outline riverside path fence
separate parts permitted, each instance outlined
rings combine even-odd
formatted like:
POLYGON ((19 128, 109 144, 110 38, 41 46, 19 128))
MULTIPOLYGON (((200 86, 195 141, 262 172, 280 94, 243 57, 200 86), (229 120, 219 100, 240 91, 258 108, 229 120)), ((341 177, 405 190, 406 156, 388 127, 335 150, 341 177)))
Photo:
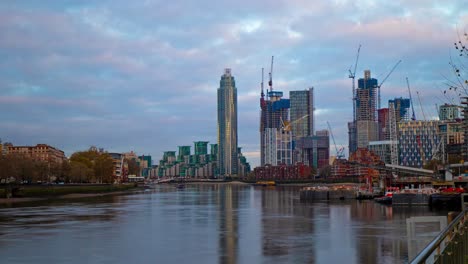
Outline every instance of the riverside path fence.
POLYGON ((443 230, 410 262, 411 264, 430 263, 444 264, 445 263, 468 263, 468 194, 462 194, 462 210, 454 220, 443 230))

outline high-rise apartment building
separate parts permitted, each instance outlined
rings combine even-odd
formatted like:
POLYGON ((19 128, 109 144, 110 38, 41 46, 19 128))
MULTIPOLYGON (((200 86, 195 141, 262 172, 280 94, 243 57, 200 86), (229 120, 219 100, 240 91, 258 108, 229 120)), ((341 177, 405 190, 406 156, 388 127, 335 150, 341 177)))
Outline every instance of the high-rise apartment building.
POLYGON ((292 165, 292 138, 291 131, 287 128, 266 128, 264 132, 265 137, 265 164, 269 164, 275 166, 283 164, 286 165, 292 165))
POLYGON ((237 122, 237 89, 235 85, 235 80, 231 73, 231 69, 225 69, 224 73, 221 77, 220 86, 217 91, 218 99, 218 167, 220 176, 229 177, 237 176, 238 172, 238 145, 237 122))
POLYGON ((454 120, 458 118, 459 118, 459 106, 455 105, 448 104, 444 104, 439 107, 439 119, 442 120, 454 120))

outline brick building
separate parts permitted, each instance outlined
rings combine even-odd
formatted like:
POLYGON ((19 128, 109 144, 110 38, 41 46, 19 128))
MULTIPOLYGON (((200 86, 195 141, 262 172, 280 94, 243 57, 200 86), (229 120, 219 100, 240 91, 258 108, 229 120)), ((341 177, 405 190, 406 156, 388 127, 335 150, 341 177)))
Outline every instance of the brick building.
POLYGON ((34 160, 47 162, 48 163, 56 163, 60 164, 66 159, 65 155, 63 151, 55 148, 46 144, 38 144, 35 146, 15 146, 11 144, 7 144, 3 147, 6 147, 6 154, 16 154, 23 155, 34 160))

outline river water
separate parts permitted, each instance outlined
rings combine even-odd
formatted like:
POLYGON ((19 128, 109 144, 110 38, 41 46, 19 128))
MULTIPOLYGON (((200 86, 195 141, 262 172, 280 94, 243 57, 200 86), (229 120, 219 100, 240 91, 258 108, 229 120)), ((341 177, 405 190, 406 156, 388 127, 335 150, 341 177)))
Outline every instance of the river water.
POLYGON ((415 256, 412 247, 421 247, 435 235, 434 225, 429 223, 419 226, 417 239, 408 243, 406 219, 415 216, 446 216, 447 212, 431 210, 425 207, 394 207, 377 204, 371 201, 300 202, 298 187, 259 187, 231 184, 193 184, 180 191, 172 185, 160 185, 154 190, 124 195, 4 205, 0 209, 0 263, 210 263, 408 263, 408 254, 415 256))

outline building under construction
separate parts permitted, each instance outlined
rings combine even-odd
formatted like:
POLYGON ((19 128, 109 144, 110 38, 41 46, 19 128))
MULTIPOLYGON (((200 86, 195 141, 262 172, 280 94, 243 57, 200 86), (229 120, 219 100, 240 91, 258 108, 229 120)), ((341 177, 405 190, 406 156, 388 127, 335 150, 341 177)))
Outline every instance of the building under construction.
MULTIPOLYGON (((282 145, 282 142, 277 142, 282 138, 281 135, 288 132, 283 130, 285 121, 286 123, 289 117, 290 99, 282 99, 283 93, 279 91, 268 91, 266 101, 262 90, 260 102, 261 110, 260 128, 261 152, 261 164, 262 166, 266 164, 277 165, 276 158, 268 158, 275 156, 276 145, 282 145)), ((286 138, 290 141, 289 137, 286 138)))
POLYGON ((381 160, 379 156, 365 148, 361 148, 351 154, 348 161, 341 159, 337 159, 332 166, 331 173, 331 177, 340 179, 348 177, 360 180, 369 179, 376 180, 380 175, 380 171, 372 167, 384 166, 385 163, 381 160))

